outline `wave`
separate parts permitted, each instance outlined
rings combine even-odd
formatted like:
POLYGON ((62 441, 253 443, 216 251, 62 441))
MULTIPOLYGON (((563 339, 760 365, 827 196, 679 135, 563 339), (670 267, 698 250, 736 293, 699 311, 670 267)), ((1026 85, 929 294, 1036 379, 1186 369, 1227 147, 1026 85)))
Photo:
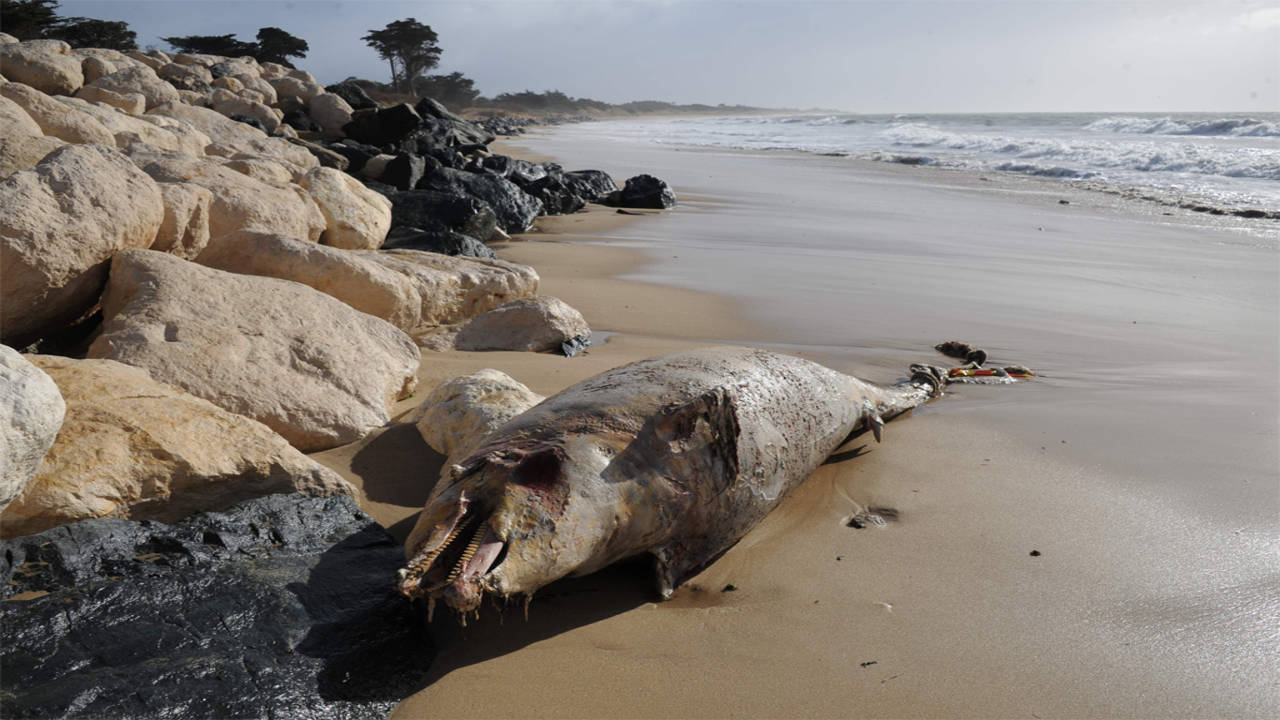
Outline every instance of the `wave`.
POLYGON ((1280 137, 1280 123, 1248 118, 1224 118, 1196 121, 1177 120, 1171 117, 1155 118, 1144 118, 1128 116, 1116 116, 1099 119, 1086 125, 1084 129, 1095 132, 1166 135, 1183 135, 1237 137, 1280 137))

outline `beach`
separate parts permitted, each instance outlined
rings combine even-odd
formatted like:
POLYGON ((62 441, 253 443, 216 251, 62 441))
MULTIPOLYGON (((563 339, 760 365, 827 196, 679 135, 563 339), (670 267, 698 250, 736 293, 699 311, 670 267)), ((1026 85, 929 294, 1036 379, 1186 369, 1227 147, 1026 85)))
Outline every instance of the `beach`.
POLYGON ((363 487, 365 509, 403 538, 430 490, 442 459, 424 445, 405 415, 438 381, 482 367, 497 367, 545 395, 624 362, 709 343, 747 344, 798 354, 874 382, 893 383, 911 362, 939 362, 930 346, 953 337, 986 347, 996 364, 1026 363, 1041 376, 1012 386, 952 386, 946 396, 887 425, 882 445, 863 435, 842 448, 767 520, 667 602, 656 601, 649 564, 641 560, 545 588, 527 608, 489 609, 463 629, 449 613, 437 613, 431 628, 438 656, 420 692, 402 702, 392 717, 973 717, 1270 716, 1280 707, 1277 579, 1277 254, 1265 232, 1242 232, 1202 216, 1032 178, 984 175, 799 154, 661 147, 593 140, 589 126, 564 126, 511 140, 500 151, 608 171, 619 179, 644 171, 665 178, 682 197, 677 209, 633 218, 594 205, 588 213, 540 219, 537 228, 498 250, 500 257, 536 267, 543 292, 580 308, 597 334, 596 345, 577 359, 515 353, 424 353, 418 393, 398 406, 400 421, 360 443, 313 456, 363 487), (855 528, 847 521, 867 511, 884 521, 855 528))

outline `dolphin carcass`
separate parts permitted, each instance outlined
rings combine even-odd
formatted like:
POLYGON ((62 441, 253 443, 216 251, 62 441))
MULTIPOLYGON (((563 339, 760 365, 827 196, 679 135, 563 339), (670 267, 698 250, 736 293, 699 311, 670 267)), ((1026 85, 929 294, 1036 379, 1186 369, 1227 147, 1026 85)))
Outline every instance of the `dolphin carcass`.
POLYGON ((521 413, 488 435, 477 450, 444 472, 406 543, 407 566, 400 571, 400 591, 410 597, 440 599, 463 614, 477 609, 485 593, 499 597, 526 596, 559 578, 590 573, 625 558, 647 553, 655 558, 657 586, 664 598, 734 545, 856 430, 872 430, 878 441, 884 422, 939 395, 955 372, 928 365, 912 365, 910 378, 889 387, 877 386, 796 357, 751 348, 708 348, 628 364, 579 383, 521 413))

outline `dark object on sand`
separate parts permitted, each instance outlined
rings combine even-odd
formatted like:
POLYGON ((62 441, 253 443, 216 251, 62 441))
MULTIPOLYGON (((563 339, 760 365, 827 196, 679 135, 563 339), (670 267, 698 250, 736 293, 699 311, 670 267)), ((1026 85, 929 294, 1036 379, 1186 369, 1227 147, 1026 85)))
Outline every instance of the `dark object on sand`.
POLYGON ((674 192, 665 181, 648 174, 642 174, 628 179, 622 189, 611 193, 601 200, 602 204, 615 207, 659 209, 666 209, 676 206, 676 197, 674 192))
POLYGON ((935 350, 947 356, 973 363, 975 367, 980 367, 987 361, 987 353, 967 343, 956 341, 949 341, 935 345, 935 350))
POLYGON ((561 351, 566 357, 571 358, 591 345, 591 341, 588 335, 578 335, 566 341, 561 344, 561 351))
POLYGON ((1060 199, 1057 204, 1064 205, 1069 205, 1070 201, 1064 199, 1060 199))
POLYGON ((201 514, 173 525, 117 519, 90 519, 0 543, 0 597, 4 597, 4 642, 0 644, 0 713, 5 717, 309 717, 382 718, 414 688, 432 660, 431 643, 416 613, 388 580, 403 560, 401 547, 348 497, 319 498, 292 494, 261 497, 221 512, 201 514))

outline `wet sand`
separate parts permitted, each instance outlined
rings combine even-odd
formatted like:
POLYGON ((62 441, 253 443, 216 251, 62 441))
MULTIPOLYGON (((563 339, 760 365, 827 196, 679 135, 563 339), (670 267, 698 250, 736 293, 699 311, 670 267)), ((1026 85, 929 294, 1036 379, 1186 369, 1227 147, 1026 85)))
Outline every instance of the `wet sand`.
MULTIPOLYGON (((665 178, 682 194, 678 210, 622 222, 608 210, 552 219, 499 253, 539 269, 544 291, 573 303, 608 340, 579 359, 514 353, 426 353, 419 392, 399 409, 406 413, 437 381, 481 367, 498 367, 545 394, 623 362, 709 342, 747 343, 795 352, 873 381, 893 382, 911 362, 940 360, 930 345, 953 337, 982 344, 997 362, 1031 364, 1043 377, 1009 387, 963 387, 887 426, 883 445, 861 436, 842 449, 755 531, 668 602, 655 603, 646 564, 625 565, 549 588, 524 609, 490 610, 465 630, 441 612, 432 625, 439 655, 422 691, 402 703, 392 717, 1263 717, 1280 712, 1278 565, 1280 387, 1277 254, 1275 241, 1056 184, 785 154, 698 151, 613 144, 586 126, 569 126, 513 142, 518 151, 559 158, 569 167, 600 167, 620 179, 644 170, 665 178), (849 517, 871 509, 887 522, 849 528, 849 517)), ((407 425, 395 425, 360 444, 319 456, 363 486, 370 512, 403 537, 441 462, 407 425)))

